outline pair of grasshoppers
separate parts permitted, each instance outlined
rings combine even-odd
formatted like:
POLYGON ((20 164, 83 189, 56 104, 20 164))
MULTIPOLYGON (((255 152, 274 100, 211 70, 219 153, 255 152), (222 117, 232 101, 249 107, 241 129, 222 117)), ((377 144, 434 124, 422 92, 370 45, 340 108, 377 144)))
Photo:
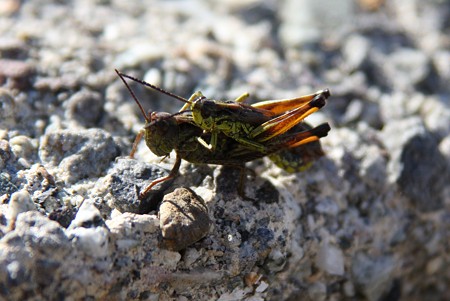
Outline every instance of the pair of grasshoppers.
POLYGON ((249 105, 242 102, 250 96, 246 93, 233 101, 223 101, 207 99, 201 92, 195 92, 188 100, 146 82, 115 70, 138 105, 146 122, 144 127, 137 136, 130 157, 134 156, 138 144, 144 135, 147 146, 156 156, 168 156, 173 150, 177 154, 174 166, 167 176, 154 180, 140 192, 139 198, 144 200, 155 185, 175 177, 178 173, 182 158, 190 163, 226 165, 239 168, 241 172, 238 190, 240 195, 244 197, 245 163, 262 157, 267 156, 279 166, 289 172, 296 172, 304 169, 317 158, 324 155, 318 140, 329 132, 330 126, 326 123, 313 128, 302 121, 309 115, 317 111, 324 106, 330 94, 329 90, 323 90, 312 94, 290 99, 264 101, 249 105), (124 78, 129 79, 186 103, 179 112, 172 114, 161 112, 151 112, 147 114, 124 78))

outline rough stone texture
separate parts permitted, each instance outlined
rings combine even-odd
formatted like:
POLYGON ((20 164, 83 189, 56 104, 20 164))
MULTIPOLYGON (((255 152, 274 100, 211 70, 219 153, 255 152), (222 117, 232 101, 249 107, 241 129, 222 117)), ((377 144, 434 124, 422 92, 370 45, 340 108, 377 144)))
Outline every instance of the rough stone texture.
MULTIPOLYGON (((13 300, 346 300, 450 300, 449 238, 450 228, 450 22, 449 1, 402 0, 382 1, 361 0, 329 1, 306 0, 266 1, 82 1, 4 1, 0 5, 0 299, 13 300), (146 80, 187 98, 197 89, 213 99, 234 99, 248 90, 252 101, 288 98, 327 88, 333 93, 325 107, 307 119, 312 126, 328 120, 333 128, 322 143, 326 155, 304 173, 286 174, 266 159, 250 163, 245 194, 255 200, 240 199, 236 191, 238 172, 227 168, 198 166, 182 163, 180 177, 161 186, 152 202, 136 200, 137 191, 172 168, 174 156, 161 162, 141 143, 136 154, 137 161, 121 158, 129 154, 134 137, 145 121, 115 73, 114 68, 146 80), (189 187, 205 201, 210 221, 209 234, 176 253, 159 247, 162 235, 157 202, 177 187, 189 187)), ((146 110, 177 113, 182 103, 131 84, 146 110)))
POLYGON ((113 159, 118 155, 118 148, 109 134, 102 130, 98 129, 90 129, 74 132, 69 129, 55 132, 42 136, 40 140, 39 156, 41 161, 45 164, 51 166, 57 166, 55 172, 64 182, 73 183, 83 178, 101 175, 110 164, 113 159))
POLYGON ((382 133, 385 144, 393 158, 390 172, 391 180, 396 181, 401 192, 407 196, 413 206, 422 211, 427 212, 435 211, 443 208, 445 200, 448 196, 447 186, 450 181, 450 163, 439 150, 438 137, 430 131, 426 129, 419 118, 410 118, 391 123, 384 128, 382 133), (403 132, 402 137, 395 137, 398 132, 403 132))
POLYGON ((159 208, 159 212, 158 216, 160 220, 160 225, 162 237, 161 247, 174 251, 180 251, 200 240, 208 234, 210 227, 210 219, 208 213, 208 208, 203 200, 191 190, 186 188, 177 188, 174 192, 165 195, 159 208))
POLYGON ((139 192, 145 189, 151 181, 167 175, 166 171, 161 169, 154 165, 146 164, 132 159, 120 158, 109 172, 109 180, 106 184, 110 190, 112 195, 111 206, 116 209, 122 212, 130 212, 143 214, 151 211, 157 209, 158 205, 162 200, 164 191, 172 184, 173 180, 169 180, 155 186, 144 201, 139 199, 139 192))

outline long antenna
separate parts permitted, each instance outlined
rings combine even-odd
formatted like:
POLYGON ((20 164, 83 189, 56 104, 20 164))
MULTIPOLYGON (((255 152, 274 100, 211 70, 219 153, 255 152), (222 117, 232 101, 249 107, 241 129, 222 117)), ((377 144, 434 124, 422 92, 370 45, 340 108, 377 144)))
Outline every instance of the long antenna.
MULTIPOLYGON (((147 115, 141 104, 137 98, 135 94, 129 86, 128 84, 123 77, 125 76, 125 75, 121 73, 116 69, 115 70, 116 72, 123 82, 132 96, 135 101, 140 109, 144 117, 147 122, 150 122, 151 120, 150 116, 147 115)), ((127 75, 126 77, 128 77, 127 75)))
POLYGON ((157 91, 174 98, 179 100, 185 103, 192 103, 188 100, 180 96, 167 91, 163 89, 153 85, 144 81, 128 75, 120 72, 116 69, 115 69, 118 74, 120 77, 124 77, 139 83, 143 85, 151 88, 157 91))

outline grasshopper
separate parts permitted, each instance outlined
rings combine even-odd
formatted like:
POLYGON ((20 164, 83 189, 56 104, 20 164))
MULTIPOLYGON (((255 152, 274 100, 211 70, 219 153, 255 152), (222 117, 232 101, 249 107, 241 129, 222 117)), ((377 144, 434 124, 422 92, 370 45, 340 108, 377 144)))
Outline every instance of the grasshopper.
MULTIPOLYGON (((184 98, 140 80, 122 73, 116 70, 116 72, 126 86, 139 108, 146 121, 144 127, 136 137, 130 157, 133 157, 139 142, 145 134, 146 143, 150 150, 158 156, 168 156, 173 149, 176 154, 175 164, 167 176, 152 181, 139 195, 140 199, 145 199, 150 190, 157 184, 177 176, 182 159, 192 163, 226 165, 241 169, 238 191, 240 195, 244 197, 245 163, 266 156, 271 156, 276 164, 283 167, 290 150, 300 153, 305 153, 306 163, 322 155, 320 144, 312 151, 305 150, 305 143, 317 143, 320 138, 326 136, 331 127, 326 123, 310 129, 299 123, 306 117, 321 108, 330 94, 328 90, 320 91, 314 94, 292 99, 261 102, 253 105, 247 105, 242 103, 247 94, 234 101, 208 101, 202 96, 191 103, 184 98), (189 110, 185 105, 178 113, 151 112, 147 114, 124 78, 130 79, 189 104, 201 101, 204 106, 198 111, 205 116, 205 110, 209 108, 209 113, 219 121, 226 125, 236 124, 237 134, 233 134, 231 130, 222 127, 208 131, 205 127, 195 121, 193 104, 189 110), (208 140, 213 142, 214 147, 209 148, 207 152, 203 151, 205 144, 208 140), (213 109, 210 102, 216 102, 220 105, 213 109), (246 132, 252 133, 250 137, 245 137, 246 132)), ((193 95, 201 95, 197 92, 193 95)))
POLYGON ((307 116, 318 110, 325 104, 325 100, 330 96, 329 90, 323 90, 312 94, 290 99, 272 100, 260 102, 252 105, 242 103, 249 97, 249 93, 245 93, 233 101, 212 100, 207 98, 199 91, 193 93, 191 97, 187 99, 164 90, 148 83, 124 74, 120 74, 123 76, 158 91, 175 98, 185 103, 179 112, 186 111, 191 111, 193 120, 195 124, 204 130, 211 133, 210 143, 207 143, 202 137, 197 137, 198 142, 213 153, 216 149, 218 133, 222 133, 242 144, 250 148, 263 153, 267 152, 264 142, 276 136, 284 133, 300 122, 307 116), (303 106, 312 101, 311 107, 303 106))

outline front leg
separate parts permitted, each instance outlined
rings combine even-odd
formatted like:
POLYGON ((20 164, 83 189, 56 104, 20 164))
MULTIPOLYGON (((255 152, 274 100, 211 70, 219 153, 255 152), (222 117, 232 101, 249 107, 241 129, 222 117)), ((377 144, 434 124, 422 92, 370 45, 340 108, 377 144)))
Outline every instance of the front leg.
POLYGON ((181 157, 180 157, 177 152, 176 156, 176 160, 172 169, 168 175, 152 181, 149 185, 144 188, 144 190, 139 193, 139 199, 141 200, 145 200, 148 196, 149 193, 153 187, 159 183, 169 180, 177 176, 178 174, 181 163, 181 157))
MULTIPOLYGON (((237 166, 235 167, 240 169, 240 173, 238 187, 238 195, 244 199, 245 200, 254 202, 256 200, 252 198, 247 196, 245 193, 245 189, 246 175, 247 170, 249 170, 243 165, 241 166, 237 166)), ((251 171, 254 173, 253 169, 249 171, 251 171)))
POLYGON ((134 156, 137 150, 137 147, 139 143, 142 139, 143 135, 145 134, 145 130, 143 129, 141 129, 137 135, 134 142, 133 143, 132 150, 130 154, 130 158, 134 159, 134 156))
POLYGON ((218 135, 217 131, 212 131, 211 134, 210 144, 207 143, 204 139, 200 137, 196 137, 196 140, 204 147, 210 151, 213 152, 216 150, 217 141, 217 137, 218 135))
POLYGON ((243 93, 242 95, 235 99, 235 102, 240 103, 245 101, 245 100, 251 95, 247 92, 243 93))

